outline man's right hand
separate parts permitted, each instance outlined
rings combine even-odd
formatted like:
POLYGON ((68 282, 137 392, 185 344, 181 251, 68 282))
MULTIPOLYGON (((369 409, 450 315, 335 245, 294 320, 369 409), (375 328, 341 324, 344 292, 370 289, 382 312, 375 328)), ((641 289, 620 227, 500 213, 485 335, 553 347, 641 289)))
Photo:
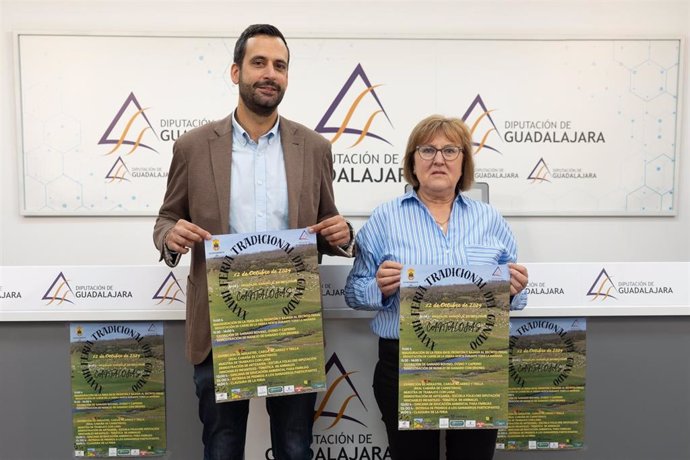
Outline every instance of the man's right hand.
POLYGON ((196 225, 183 219, 179 219, 176 223, 167 233, 165 237, 165 245, 170 251, 182 254, 186 254, 192 246, 195 243, 211 239, 211 234, 207 231, 196 225))

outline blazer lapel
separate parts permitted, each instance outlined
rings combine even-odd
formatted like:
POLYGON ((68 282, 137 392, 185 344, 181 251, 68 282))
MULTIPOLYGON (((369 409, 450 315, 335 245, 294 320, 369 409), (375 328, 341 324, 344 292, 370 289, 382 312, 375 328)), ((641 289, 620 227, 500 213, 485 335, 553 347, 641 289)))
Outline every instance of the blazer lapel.
POLYGON ((212 171, 218 199, 221 228, 221 234, 230 233, 229 218, 230 188, 231 160, 232 148, 233 139, 231 119, 228 117, 219 123, 215 130, 218 137, 209 139, 209 146, 211 158, 212 171))
POLYGON ((281 142, 283 149, 288 196, 288 212, 289 228, 297 228, 299 220, 299 205, 302 186, 304 158, 304 136, 299 133, 289 121, 281 117, 280 125, 281 142))

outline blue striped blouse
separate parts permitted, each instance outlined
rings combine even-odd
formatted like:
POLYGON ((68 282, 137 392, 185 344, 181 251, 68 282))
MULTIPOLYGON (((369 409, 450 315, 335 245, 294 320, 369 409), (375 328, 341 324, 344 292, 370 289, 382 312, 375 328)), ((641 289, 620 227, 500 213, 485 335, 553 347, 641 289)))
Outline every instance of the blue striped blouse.
MULTIPOLYGON (((371 324, 372 331, 381 338, 399 339, 399 293, 384 300, 375 278, 379 266, 384 261, 391 260, 407 264, 463 265, 492 264, 504 264, 517 261, 517 249, 514 237, 507 223, 496 209, 485 203, 460 195, 455 200, 449 222, 447 235, 443 233, 424 204, 419 199, 413 190, 404 195, 377 207, 356 237, 356 258, 345 286, 345 299, 349 307, 360 310, 373 310, 378 311, 371 324)), ((527 302, 527 293, 524 289, 511 301, 511 309, 523 309, 527 302)))

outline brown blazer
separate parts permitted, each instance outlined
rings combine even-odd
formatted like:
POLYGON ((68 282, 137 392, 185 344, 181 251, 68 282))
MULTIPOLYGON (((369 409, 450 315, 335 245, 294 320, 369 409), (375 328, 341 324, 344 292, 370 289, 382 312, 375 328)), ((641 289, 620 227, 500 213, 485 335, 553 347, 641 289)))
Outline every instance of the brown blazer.
MULTIPOLYGON (((231 157, 233 140, 231 115, 224 119, 201 126, 182 135, 174 144, 166 194, 154 228, 154 243, 161 253, 161 260, 174 267, 181 257, 173 259, 164 257, 164 247, 165 235, 179 219, 186 219, 213 234, 226 234, 230 232, 229 218, 231 157)), ((320 135, 302 125, 281 117, 279 126, 284 156, 288 197, 288 219, 290 228, 303 228, 337 214, 332 187, 332 156, 330 143, 320 135)), ((201 363, 208 355, 211 349, 210 325, 204 247, 203 243, 196 243, 191 250, 191 264, 187 287, 186 330, 186 356, 194 364, 201 363)), ((318 244, 320 252, 332 253, 333 249, 319 235, 318 244)))

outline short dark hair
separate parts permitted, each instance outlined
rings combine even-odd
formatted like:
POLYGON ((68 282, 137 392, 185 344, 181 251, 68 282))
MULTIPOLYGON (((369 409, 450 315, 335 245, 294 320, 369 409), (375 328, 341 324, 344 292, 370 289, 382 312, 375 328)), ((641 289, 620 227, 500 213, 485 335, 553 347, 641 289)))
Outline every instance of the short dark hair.
POLYGON ((420 183, 414 171, 415 161, 415 154, 417 146, 429 141, 437 134, 442 134, 450 140, 459 144, 462 148, 462 175, 455 187, 456 194, 470 189, 474 180, 474 168, 471 132, 467 126, 461 119, 436 115, 431 115, 418 123, 411 132, 403 160, 403 174, 407 182, 413 186, 414 190, 418 190, 420 183))
POLYGON ((288 64, 290 54, 288 45, 283 35, 278 28, 269 24, 254 24, 247 27, 242 33, 236 42, 235 46, 233 59, 234 63, 241 67, 246 51, 246 47, 248 39, 258 35, 262 35, 281 38, 288 51, 288 64))

